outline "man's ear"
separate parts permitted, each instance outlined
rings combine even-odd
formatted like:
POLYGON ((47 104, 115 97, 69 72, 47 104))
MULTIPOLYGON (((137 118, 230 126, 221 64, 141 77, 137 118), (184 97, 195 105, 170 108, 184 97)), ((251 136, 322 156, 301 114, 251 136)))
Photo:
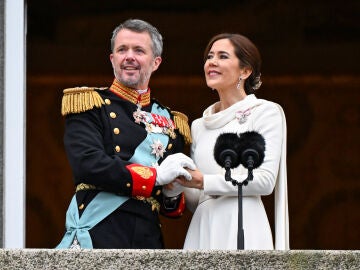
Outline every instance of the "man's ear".
POLYGON ((157 70, 160 65, 162 61, 162 59, 159 55, 158 57, 155 57, 154 62, 153 68, 153 72, 157 70))
POLYGON ((114 67, 113 62, 113 55, 112 52, 109 56, 110 61, 113 67, 114 67))

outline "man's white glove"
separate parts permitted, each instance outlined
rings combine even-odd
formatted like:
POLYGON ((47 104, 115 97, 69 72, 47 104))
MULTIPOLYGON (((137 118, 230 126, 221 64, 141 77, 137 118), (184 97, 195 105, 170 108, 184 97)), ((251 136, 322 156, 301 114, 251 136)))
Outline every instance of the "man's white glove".
POLYGON ((174 197, 180 194, 184 191, 185 187, 180 184, 181 183, 176 182, 172 182, 172 188, 170 189, 168 189, 164 187, 163 188, 162 190, 164 195, 167 197, 174 197))
POLYGON ((163 185, 167 184, 171 182, 176 178, 180 176, 184 176, 187 180, 191 180, 191 174, 183 168, 188 168, 192 170, 196 169, 195 165, 191 158, 181 153, 177 153, 172 155, 167 156, 160 165, 156 168, 157 172, 156 185, 163 185))

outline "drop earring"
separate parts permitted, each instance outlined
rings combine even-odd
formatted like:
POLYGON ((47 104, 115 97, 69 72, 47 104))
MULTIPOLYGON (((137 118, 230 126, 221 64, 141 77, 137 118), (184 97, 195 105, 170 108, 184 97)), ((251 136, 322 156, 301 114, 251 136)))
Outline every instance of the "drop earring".
POLYGON ((242 78, 240 76, 236 87, 238 89, 240 89, 241 85, 242 78))

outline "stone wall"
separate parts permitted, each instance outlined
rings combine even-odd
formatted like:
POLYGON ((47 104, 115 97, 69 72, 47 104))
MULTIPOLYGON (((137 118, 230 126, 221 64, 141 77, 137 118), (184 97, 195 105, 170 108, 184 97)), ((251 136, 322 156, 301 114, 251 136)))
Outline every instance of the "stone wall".
POLYGON ((5 39, 5 32, 4 34, 5 26, 5 21, 4 16, 5 10, 4 1, 0 0, 0 247, 3 247, 3 223, 4 207, 3 200, 4 196, 3 192, 4 188, 4 170, 3 166, 4 162, 4 146, 3 148, 4 134, 3 132, 4 128, 4 88, 5 90, 4 74, 5 70, 4 69, 5 39))
POLYGON ((23 269, 29 270, 38 269, 72 269, 76 270, 89 269, 157 269, 234 269, 257 269, 298 270, 335 269, 358 269, 360 264, 360 251, 315 251, 311 250, 305 251, 300 250, 296 251, 281 252, 277 251, 192 251, 170 250, 82 250, 78 251, 68 250, 26 249, 18 250, 0 250, 0 267, 2 270, 23 269))

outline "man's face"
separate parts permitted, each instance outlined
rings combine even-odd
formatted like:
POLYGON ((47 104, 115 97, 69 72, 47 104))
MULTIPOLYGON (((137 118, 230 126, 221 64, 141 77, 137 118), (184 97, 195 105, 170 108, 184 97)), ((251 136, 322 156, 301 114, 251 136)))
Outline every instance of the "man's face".
POLYGON ((154 57, 152 49, 152 42, 150 36, 147 32, 139 33, 131 31, 127 29, 120 30, 115 39, 113 52, 110 55, 110 60, 113 67, 115 78, 121 83, 128 87, 142 90, 147 89, 150 78, 153 71, 157 70, 162 60, 161 57, 154 57))

